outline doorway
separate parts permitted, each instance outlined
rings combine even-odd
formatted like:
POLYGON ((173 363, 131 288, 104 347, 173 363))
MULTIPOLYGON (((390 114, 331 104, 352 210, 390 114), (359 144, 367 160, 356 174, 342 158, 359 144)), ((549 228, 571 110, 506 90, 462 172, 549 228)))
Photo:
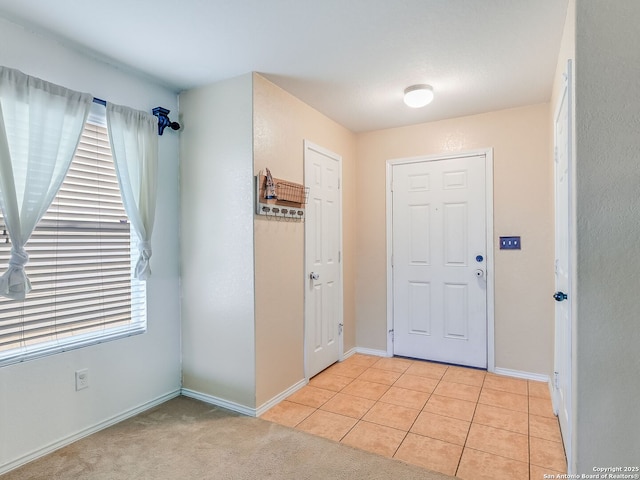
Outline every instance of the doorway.
POLYGON ((493 222, 492 151, 483 151, 395 160, 387 162, 388 317, 389 333, 388 354, 483 368, 494 369, 493 343, 493 222))
POLYGON ((343 301, 342 276, 342 207, 341 190, 342 158, 336 154, 305 140, 304 147, 304 181, 309 190, 305 223, 305 366, 306 378, 310 378, 339 360, 343 354, 342 335, 343 301))

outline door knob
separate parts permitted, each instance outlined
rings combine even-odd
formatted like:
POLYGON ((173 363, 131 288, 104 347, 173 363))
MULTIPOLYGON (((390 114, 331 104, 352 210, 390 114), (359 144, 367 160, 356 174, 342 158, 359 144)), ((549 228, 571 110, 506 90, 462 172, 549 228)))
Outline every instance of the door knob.
POLYGON ((319 273, 313 272, 310 274, 310 278, 313 280, 318 280, 320 277, 319 273))
POLYGON ((556 301, 560 302, 565 300, 568 298, 566 293, 562 292, 563 291, 559 291, 554 293, 553 297, 556 301))
POLYGON ((484 271, 481 269, 476 269, 474 273, 476 277, 480 277, 479 278, 484 276, 484 271))

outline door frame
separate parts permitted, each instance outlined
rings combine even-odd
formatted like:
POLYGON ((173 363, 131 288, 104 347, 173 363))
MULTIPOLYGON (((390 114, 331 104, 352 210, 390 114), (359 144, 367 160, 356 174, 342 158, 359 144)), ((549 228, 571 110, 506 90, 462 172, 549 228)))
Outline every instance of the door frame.
MULTIPOLYGON (((339 313, 337 321, 338 325, 338 361, 342 361, 344 356, 344 326, 340 327, 344 322, 344 304, 343 241, 343 219, 342 156, 338 154, 304 139, 303 144, 303 181, 306 187, 306 177, 307 160, 306 155, 308 150, 312 150, 322 155, 332 158, 338 162, 338 172, 339 226, 339 289, 338 293, 339 313)), ((307 330, 308 324, 307 307, 307 284, 310 273, 310 268, 307 262, 308 230, 306 226, 309 211, 307 210, 304 221, 305 225, 303 234, 304 238, 303 261, 304 274, 303 277, 303 289, 304 295, 303 306, 304 310, 303 339, 304 373, 306 381, 309 381, 308 349, 307 340, 307 330)))
POLYGON ((488 148, 462 152, 428 155, 386 160, 386 240, 387 298, 387 356, 393 356, 393 278, 392 261, 393 245, 392 172, 395 165, 481 156, 485 156, 485 200, 486 222, 486 249, 487 313, 487 369, 490 373, 495 371, 495 342, 494 333, 495 329, 494 318, 494 245, 493 222, 493 148, 488 148))

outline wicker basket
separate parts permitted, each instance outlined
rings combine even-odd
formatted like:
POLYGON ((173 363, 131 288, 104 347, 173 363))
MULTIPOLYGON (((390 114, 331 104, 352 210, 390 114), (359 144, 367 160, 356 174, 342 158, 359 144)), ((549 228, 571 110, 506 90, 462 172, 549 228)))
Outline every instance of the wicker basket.
POLYGON ((276 196, 279 201, 283 201, 295 203, 302 205, 307 203, 309 189, 303 185, 280 181, 276 185, 276 196))

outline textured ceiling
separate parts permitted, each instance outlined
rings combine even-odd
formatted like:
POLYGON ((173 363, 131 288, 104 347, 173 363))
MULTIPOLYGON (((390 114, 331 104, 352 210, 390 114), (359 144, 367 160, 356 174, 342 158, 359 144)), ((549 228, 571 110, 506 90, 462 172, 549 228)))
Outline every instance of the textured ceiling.
POLYGON ((72 47, 127 69, 138 70, 177 91, 256 71, 310 105, 355 132, 387 128, 549 101, 568 0, 164 0, 52 0, 0 0, 0 16, 53 37, 72 47), (403 88, 416 83, 428 83, 434 87, 435 101, 424 109, 411 109, 402 103, 403 88))

